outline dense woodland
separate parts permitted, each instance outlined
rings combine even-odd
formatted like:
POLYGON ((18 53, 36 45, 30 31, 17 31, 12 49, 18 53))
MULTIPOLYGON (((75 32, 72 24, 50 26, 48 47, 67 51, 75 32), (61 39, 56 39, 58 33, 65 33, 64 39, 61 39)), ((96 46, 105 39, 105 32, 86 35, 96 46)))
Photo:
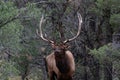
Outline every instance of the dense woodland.
POLYGON ((43 33, 45 34, 44 36, 57 42, 58 43, 63 40, 73 37, 77 33, 78 27, 78 22, 77 13, 81 14, 83 19, 82 28, 80 34, 77 39, 69 43, 70 47, 69 49, 73 54, 75 58, 76 70, 73 76, 74 80, 120 80, 120 0, 0 0, 0 80, 46 80, 47 76, 44 62, 43 57, 49 54, 52 50, 51 46, 45 42, 36 35, 36 31, 39 27, 39 23, 42 15, 44 15, 45 19, 46 20, 42 26, 43 33))

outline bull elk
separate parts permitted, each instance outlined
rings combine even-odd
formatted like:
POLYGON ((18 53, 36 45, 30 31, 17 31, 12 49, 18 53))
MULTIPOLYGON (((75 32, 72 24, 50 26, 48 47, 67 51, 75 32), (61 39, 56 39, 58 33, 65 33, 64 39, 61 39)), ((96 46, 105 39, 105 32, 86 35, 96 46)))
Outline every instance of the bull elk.
POLYGON ((43 15, 42 18, 41 18, 39 27, 40 33, 38 30, 36 31, 37 35, 45 41, 50 43, 53 49, 53 52, 47 56, 45 57, 46 65, 48 73, 50 80, 56 80, 54 79, 61 80, 73 80, 72 77, 75 70, 75 64, 73 55, 68 49, 67 51, 68 47, 67 44, 65 44, 77 38, 80 33, 81 28, 82 18, 80 14, 78 12, 77 16, 78 14, 79 25, 77 35, 72 38, 66 40, 59 44, 57 44, 53 41, 44 37, 42 31, 41 27, 44 20, 44 19, 43 15))

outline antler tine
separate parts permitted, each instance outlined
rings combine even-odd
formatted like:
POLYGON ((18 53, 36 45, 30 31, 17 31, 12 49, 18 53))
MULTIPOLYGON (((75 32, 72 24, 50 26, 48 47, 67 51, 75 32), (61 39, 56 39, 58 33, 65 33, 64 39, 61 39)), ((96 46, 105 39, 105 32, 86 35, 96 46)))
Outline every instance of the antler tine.
POLYGON ((82 17, 80 13, 77 13, 79 22, 79 25, 77 35, 70 39, 65 40, 63 43, 66 43, 71 41, 75 39, 79 36, 81 29, 82 17))
POLYGON ((37 35, 43 39, 45 41, 52 43, 54 43, 54 41, 44 38, 42 30, 41 26, 42 28, 42 24, 44 20, 44 15, 42 15, 42 17, 40 21, 39 27, 39 31, 38 32, 38 28, 36 31, 37 35), (40 31, 40 34, 39 32, 40 31))

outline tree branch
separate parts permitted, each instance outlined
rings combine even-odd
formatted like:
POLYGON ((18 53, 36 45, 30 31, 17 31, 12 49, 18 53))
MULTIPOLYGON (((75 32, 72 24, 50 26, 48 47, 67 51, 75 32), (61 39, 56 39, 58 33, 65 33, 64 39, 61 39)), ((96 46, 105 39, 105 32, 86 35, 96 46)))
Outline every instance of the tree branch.
POLYGON ((18 18, 20 14, 18 14, 18 15, 6 21, 1 24, 0 23, 0 28, 1 28, 7 24, 17 19, 18 19, 18 18))

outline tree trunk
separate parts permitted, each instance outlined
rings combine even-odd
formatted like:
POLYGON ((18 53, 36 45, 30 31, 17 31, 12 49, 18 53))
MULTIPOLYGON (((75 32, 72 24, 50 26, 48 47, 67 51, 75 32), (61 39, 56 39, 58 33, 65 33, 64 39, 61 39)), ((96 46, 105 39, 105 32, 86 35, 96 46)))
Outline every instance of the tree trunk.
POLYGON ((100 27, 103 27, 103 40, 104 44, 106 44, 110 42, 112 42, 112 33, 113 33, 112 29, 110 25, 110 19, 111 13, 111 9, 106 7, 107 8, 103 9, 103 16, 102 16, 104 21, 102 26, 100 27))
POLYGON ((108 61, 110 60, 105 60, 104 63, 104 80, 112 80, 112 62, 108 61))
POLYGON ((89 66, 90 68, 90 72, 91 72, 93 76, 93 80, 100 80, 100 74, 99 76, 100 71, 100 67, 99 60, 98 60, 93 57, 92 58, 92 54, 89 60, 90 62, 89 66), (90 59, 91 59, 91 60, 90 61, 90 59))
MULTIPOLYGON (((103 39, 103 44, 108 44, 106 43, 112 42, 112 29, 109 22, 110 22, 111 9, 108 7, 107 7, 103 9, 103 18, 104 20, 103 25, 104 23, 103 28, 103 35, 104 41, 103 39)), ((112 80, 112 62, 106 59, 104 63, 104 80, 112 80)), ((108 53, 108 52, 107 51, 107 53, 108 53)))

